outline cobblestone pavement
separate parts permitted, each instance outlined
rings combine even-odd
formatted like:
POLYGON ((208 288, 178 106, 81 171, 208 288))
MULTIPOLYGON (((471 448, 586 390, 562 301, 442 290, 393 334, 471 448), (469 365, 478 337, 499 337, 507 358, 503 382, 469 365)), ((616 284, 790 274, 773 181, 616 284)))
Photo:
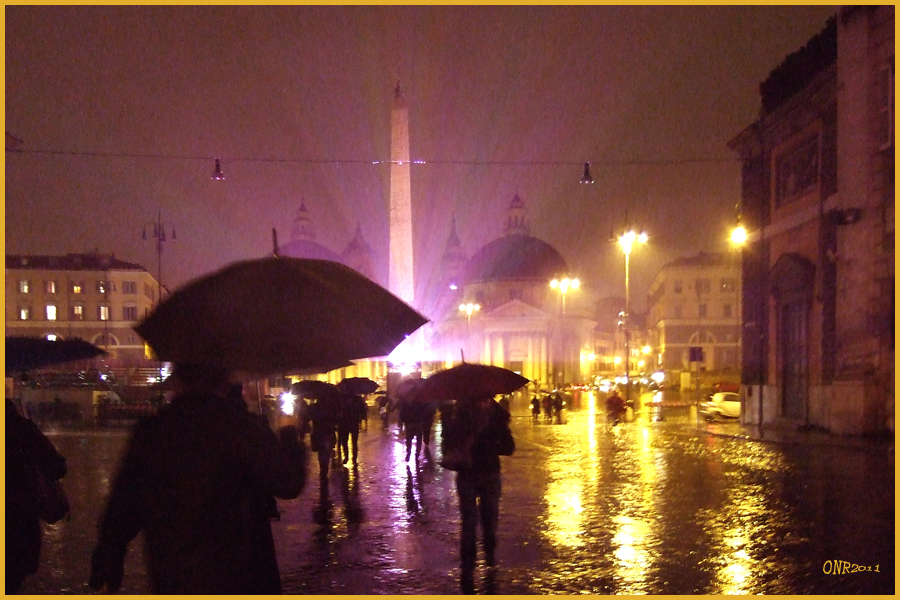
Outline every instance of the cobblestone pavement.
MULTIPOLYGON (((504 459, 497 569, 478 568, 475 584, 479 593, 522 594, 559 594, 894 593, 894 465, 892 448, 870 445, 760 443, 744 430, 731 425, 700 427, 686 420, 642 421, 612 426, 588 407, 570 414, 566 424, 532 423, 530 415, 514 406, 512 427, 517 444, 515 455, 504 459)), ((333 468, 323 489, 319 485, 317 464, 311 462, 309 483, 299 499, 279 503, 282 516, 273 526, 285 592, 309 594, 459 594, 458 543, 459 521, 453 475, 427 459, 405 462, 405 448, 394 424, 384 432, 376 419, 361 433, 359 469, 333 468)), ((47 528, 40 572, 26 581, 24 593, 85 593, 90 553, 94 543, 96 523, 126 437, 123 432, 50 432, 51 438, 68 460, 71 471, 65 482, 73 501, 73 519, 47 528)), ((131 544, 122 593, 148 592, 139 543, 131 544)), ((431 445, 437 459, 439 428, 431 445)))

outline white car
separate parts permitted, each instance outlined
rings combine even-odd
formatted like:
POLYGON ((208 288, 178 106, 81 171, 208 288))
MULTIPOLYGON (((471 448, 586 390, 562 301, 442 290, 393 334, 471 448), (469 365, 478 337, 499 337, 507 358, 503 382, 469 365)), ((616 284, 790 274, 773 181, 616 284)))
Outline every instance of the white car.
POLYGON ((731 392, 720 392, 712 395, 709 401, 703 403, 700 408, 700 412, 706 419, 711 421, 726 418, 740 418, 741 401, 739 394, 731 392))

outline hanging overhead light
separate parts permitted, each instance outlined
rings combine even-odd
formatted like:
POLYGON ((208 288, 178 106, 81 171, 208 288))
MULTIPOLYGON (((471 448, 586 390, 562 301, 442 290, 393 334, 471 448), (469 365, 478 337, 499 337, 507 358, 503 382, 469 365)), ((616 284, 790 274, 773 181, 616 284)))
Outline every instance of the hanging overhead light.
POLYGON ((590 173, 589 168, 590 163, 585 161, 584 166, 584 171, 583 176, 580 181, 580 183, 585 184, 590 184, 595 183, 590 173))
POLYGON ((215 157, 215 167, 214 172, 211 177, 212 180, 220 181, 225 179, 224 175, 221 168, 220 159, 215 157))

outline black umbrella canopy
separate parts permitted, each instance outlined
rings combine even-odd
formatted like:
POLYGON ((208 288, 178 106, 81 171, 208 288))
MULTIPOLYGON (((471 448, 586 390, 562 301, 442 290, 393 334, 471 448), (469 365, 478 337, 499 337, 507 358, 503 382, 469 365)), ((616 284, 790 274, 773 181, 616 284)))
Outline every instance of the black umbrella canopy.
POLYGON ((302 380, 293 383, 290 389, 291 393, 297 396, 307 398, 319 400, 328 399, 335 399, 341 395, 341 390, 335 385, 327 382, 316 380, 302 380))
POLYGON ((345 265, 328 260, 267 257, 238 262, 186 284, 163 301, 136 329, 161 359, 226 368, 255 374, 286 373, 333 368, 355 359, 386 356, 407 336, 428 321, 387 290, 345 265))
POLYGON ((19 373, 38 368, 80 360, 89 359, 106 353, 103 349, 81 339, 51 340, 40 338, 21 336, 6 336, 6 373, 19 373))
POLYGON ((465 362, 450 368, 436 372, 422 382, 415 394, 417 398, 431 400, 464 400, 487 396, 512 393, 529 383, 528 379, 510 370, 496 366, 465 362))
POLYGON ((345 378, 336 385, 342 392, 363 395, 374 393, 379 387, 377 382, 371 379, 364 377, 352 377, 348 378, 345 378))

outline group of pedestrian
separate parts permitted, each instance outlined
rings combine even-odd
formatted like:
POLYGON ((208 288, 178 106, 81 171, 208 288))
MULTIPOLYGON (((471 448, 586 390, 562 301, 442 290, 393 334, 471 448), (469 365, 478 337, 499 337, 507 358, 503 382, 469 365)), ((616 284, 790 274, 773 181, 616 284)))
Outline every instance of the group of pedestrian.
MULTIPOLYGON (((92 555, 89 585, 94 589, 113 594, 121 588, 128 545, 140 534, 144 534, 148 575, 152 593, 257 594, 282 593, 270 521, 279 518, 275 498, 297 498, 306 483, 307 459, 304 438, 308 432, 324 478, 334 455, 344 464, 357 464, 359 428, 367 413, 363 398, 353 394, 326 395, 302 407, 299 426, 284 426, 274 433, 263 416, 250 413, 242 396, 242 387, 233 372, 198 365, 175 364, 174 374, 177 387, 173 400, 135 425, 99 523, 98 540, 92 555)), ((444 450, 461 443, 468 458, 466 465, 455 468, 461 518, 460 552, 462 590, 472 593, 476 557, 477 523, 481 522, 485 565, 496 566, 496 536, 501 487, 499 456, 512 454, 515 446, 509 426, 510 413, 488 395, 441 405, 444 450)), ((15 405, 7 400, 7 504, 6 592, 16 594, 24 578, 37 570, 41 530, 24 474, 32 462, 54 480, 66 475, 65 461, 32 421, 18 415, 15 405)), ((406 434, 407 460, 411 459, 413 441, 417 460, 422 452, 430 458, 429 441, 437 408, 426 402, 409 402, 401 411, 406 434)))
POLYGON ((555 422, 561 425, 564 421, 563 412, 565 405, 562 395, 559 391, 549 392, 543 391, 541 396, 537 394, 532 397, 531 404, 532 419, 533 423, 539 423, 542 411, 546 423, 551 423, 555 422))

